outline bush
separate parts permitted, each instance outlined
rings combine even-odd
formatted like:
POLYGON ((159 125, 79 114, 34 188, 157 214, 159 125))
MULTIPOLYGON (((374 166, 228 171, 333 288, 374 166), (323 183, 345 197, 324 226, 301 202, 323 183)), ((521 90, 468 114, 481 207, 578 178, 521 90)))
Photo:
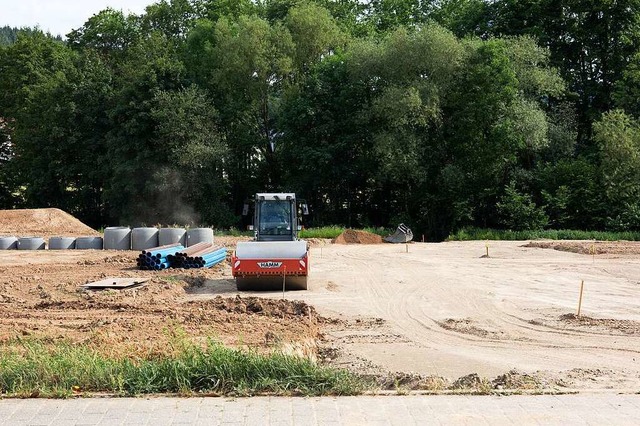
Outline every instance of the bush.
POLYGON ((525 240, 540 239, 563 240, 589 240, 612 241, 626 240, 627 241, 640 241, 640 232, 627 231, 623 232, 590 231, 576 230, 524 230, 520 231, 472 228, 463 228, 452 234, 445 240, 450 241, 496 240, 525 240))
POLYGON ((496 206, 501 218, 501 223, 510 229, 517 230, 535 230, 542 229, 549 223, 549 218, 545 213, 543 208, 537 207, 529 194, 521 194, 515 187, 513 182, 505 188, 505 193, 496 206))

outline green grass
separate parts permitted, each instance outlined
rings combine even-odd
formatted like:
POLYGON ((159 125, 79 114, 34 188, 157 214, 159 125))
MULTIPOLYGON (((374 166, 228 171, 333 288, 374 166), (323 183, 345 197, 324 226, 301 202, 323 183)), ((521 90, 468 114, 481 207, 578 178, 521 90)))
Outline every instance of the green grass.
MULTIPOLYGON (((347 229, 347 228, 339 226, 327 226, 323 227, 313 228, 304 229, 299 232, 299 238, 335 238, 347 229)), ((385 228, 373 228, 369 227, 361 229, 361 230, 383 236, 386 236, 394 232, 393 231, 385 228)))
MULTIPOLYGON (((302 229, 298 234, 300 238, 335 238, 347 229, 347 228, 339 226, 327 226, 323 227, 302 229)), ((254 237, 254 231, 242 230, 233 227, 228 229, 215 229, 213 234, 217 236, 250 237, 254 237)), ((367 227, 360 230, 384 236, 392 234, 394 230, 380 227, 378 228, 367 227)), ((104 228, 100 228, 99 232, 104 234, 104 228)))
POLYGON ((204 348, 184 343, 176 356, 157 356, 146 359, 113 358, 104 355, 86 346, 63 343, 47 345, 39 341, 27 341, 14 341, 0 347, 0 396, 30 396, 65 397, 75 392, 90 393, 108 393, 120 395, 133 395, 153 393, 178 393, 183 394, 208 393, 242 395, 260 394, 297 395, 341 395, 361 393, 368 386, 363 380, 346 371, 319 366, 306 359, 279 354, 263 355, 250 351, 227 348, 216 342, 210 341, 204 348))
POLYGON ((215 229, 214 231, 214 235, 241 237, 239 236, 253 237, 254 235, 254 231, 245 230, 241 230, 231 227, 233 228, 225 229, 215 229))
POLYGON ((612 241, 624 240, 631 241, 640 241, 640 232, 618 232, 596 231, 568 230, 543 230, 517 231, 473 228, 464 228, 449 236, 446 241, 492 240, 527 240, 540 239, 563 240, 589 240, 612 241))

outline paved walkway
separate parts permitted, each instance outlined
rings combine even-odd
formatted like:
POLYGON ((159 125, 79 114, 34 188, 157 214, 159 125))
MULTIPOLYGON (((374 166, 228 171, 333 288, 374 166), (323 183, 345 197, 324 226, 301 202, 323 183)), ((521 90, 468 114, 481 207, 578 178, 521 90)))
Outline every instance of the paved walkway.
POLYGON ((636 425, 640 424, 640 395, 592 394, 587 395, 535 396, 379 396, 304 398, 260 397, 234 399, 222 398, 95 398, 62 400, 32 399, 18 400, 14 399, 0 400, 0 425, 150 425, 154 426, 186 424, 201 425, 402 425, 446 424, 451 425, 515 424, 519 426, 532 424, 553 425, 636 425))

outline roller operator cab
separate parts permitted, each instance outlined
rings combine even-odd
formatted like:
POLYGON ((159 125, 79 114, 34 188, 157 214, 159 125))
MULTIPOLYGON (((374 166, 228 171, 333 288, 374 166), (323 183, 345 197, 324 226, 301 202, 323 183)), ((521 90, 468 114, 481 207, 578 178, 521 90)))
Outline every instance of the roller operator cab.
POLYGON ((297 200, 294 193, 258 193, 252 201, 245 204, 242 215, 247 216, 253 205, 253 220, 254 242, 239 242, 232 258, 232 273, 236 280, 238 290, 263 290, 281 289, 284 285, 288 289, 307 289, 308 261, 308 249, 306 241, 298 240, 297 236, 301 226, 299 214, 308 215, 308 207, 304 201, 297 200))

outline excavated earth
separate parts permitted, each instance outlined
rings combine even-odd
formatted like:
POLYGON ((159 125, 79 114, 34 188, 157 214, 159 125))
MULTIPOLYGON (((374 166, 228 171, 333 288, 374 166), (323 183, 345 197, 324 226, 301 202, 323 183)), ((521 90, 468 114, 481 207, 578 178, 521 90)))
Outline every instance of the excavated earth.
POLYGON ((14 236, 18 237, 23 236, 47 237, 56 236, 92 236, 99 235, 98 232, 83 223, 71 215, 59 209, 53 208, 48 208, 44 209, 30 209, 0 210, 0 236, 14 236))
POLYGON ((534 241, 524 245, 524 247, 545 248, 576 253, 596 255, 609 254, 617 254, 640 255, 640 242, 619 241, 615 242, 599 241, 534 241))
POLYGON ((337 244, 382 244, 383 240, 381 236, 371 233, 365 231, 357 230, 347 229, 334 239, 333 239, 332 243, 337 244))
MULTIPOLYGON (((111 354, 139 356, 172 351, 172 343, 182 335, 198 340, 214 339, 231 346, 250 347, 264 352, 275 349, 315 357, 320 324, 324 321, 313 308, 302 302, 239 296, 221 297, 199 301, 187 300, 206 280, 229 279, 229 266, 224 264, 205 270, 141 271, 135 268, 137 252, 66 250, 50 250, 32 251, 0 250, 0 344, 13 344, 17 338, 33 338, 53 342, 62 340, 86 344, 111 354), (141 286, 122 290, 86 291, 81 285, 108 277, 150 279, 141 286)), ((0 210, 0 235, 53 237, 101 235, 64 211, 58 209, 0 210)), ((217 242, 230 248, 246 237, 220 237, 217 242)))
MULTIPOLYGON (((382 386, 395 390, 418 389, 426 391, 469 392, 521 391, 532 392, 572 392, 577 391, 640 392, 640 274, 639 243, 607 243, 607 250, 593 255, 565 251, 545 250, 520 242, 490 242, 488 258, 484 242, 452 242, 433 244, 412 244, 407 254, 405 245, 379 244, 372 245, 342 244, 311 248, 309 291, 286 294, 287 299, 300 299, 316 308, 320 315, 333 320, 323 325, 324 337, 319 349, 319 358, 326 363, 376 377, 382 386), (584 279, 585 285, 581 316, 576 315, 580 285, 584 279)), ((231 282, 211 279, 190 296, 193 300, 204 300, 220 295, 231 296, 237 293, 231 282)), ((282 297, 277 293, 248 293, 257 297, 282 297)))
POLYGON ((9 343, 17 337, 29 336, 53 341, 62 340, 85 343, 109 353, 139 355, 171 351, 171 342, 179 335, 186 335, 198 340, 214 339, 232 346, 246 346, 263 350, 286 346, 305 353, 314 353, 313 346, 323 319, 318 317, 314 309, 302 302, 264 299, 243 296, 219 297, 198 301, 188 300, 188 295, 196 291, 205 281, 229 278, 227 264, 206 270, 184 270, 140 271, 135 268, 136 253, 109 251, 8 251, 0 251, 0 342, 9 343), (151 278, 141 286, 123 290, 86 291, 80 285, 108 277, 135 278, 151 278))
MULTIPOLYGON (((320 239, 311 245, 309 291, 281 292, 237 292, 227 262, 207 270, 138 271, 135 267, 136 252, 94 251, 0 251, 0 344, 15 344, 19 339, 34 338, 52 342, 64 340, 81 343, 112 354, 144 355, 171 352, 176 338, 216 339, 230 346, 255 348, 260 351, 285 350, 376 378, 382 387, 398 391, 416 389, 432 392, 475 392, 510 391, 553 392, 581 391, 640 392, 640 243, 605 243, 593 256, 592 242, 552 242, 548 247, 583 247, 572 251, 540 249, 548 242, 490 242, 488 258, 484 242, 451 242, 435 244, 330 244, 320 239), (126 290, 85 291, 80 285, 108 277, 151 278, 144 285, 126 290), (585 283, 581 315, 576 315, 580 281, 585 283)), ((217 236, 217 242, 232 249, 240 238, 217 236)), ((66 224, 54 231, 43 226, 43 233, 57 234, 66 224)))

